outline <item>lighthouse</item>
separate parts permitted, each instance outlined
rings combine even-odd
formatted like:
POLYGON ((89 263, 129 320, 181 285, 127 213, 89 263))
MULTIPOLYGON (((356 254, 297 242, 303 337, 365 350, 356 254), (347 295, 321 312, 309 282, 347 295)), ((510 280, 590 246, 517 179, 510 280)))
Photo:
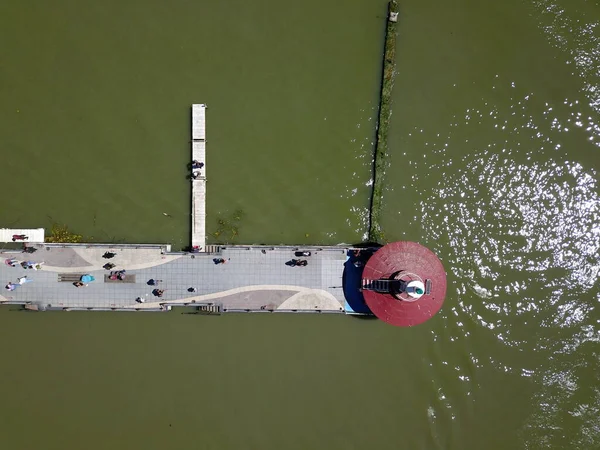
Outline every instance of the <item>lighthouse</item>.
POLYGON ((436 314, 440 309, 445 298, 447 285, 446 278, 446 273, 440 260, 431 250, 415 242, 405 241, 400 241, 385 245, 376 251, 369 259, 362 272, 361 287, 362 294, 367 305, 373 314, 383 321, 396 326, 413 326, 425 322, 436 314))

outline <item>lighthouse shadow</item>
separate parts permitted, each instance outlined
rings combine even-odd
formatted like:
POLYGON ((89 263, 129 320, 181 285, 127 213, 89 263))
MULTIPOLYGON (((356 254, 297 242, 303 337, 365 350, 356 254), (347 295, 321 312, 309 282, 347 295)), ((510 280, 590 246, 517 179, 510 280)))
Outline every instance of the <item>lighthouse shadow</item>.
MULTIPOLYGON (((358 314, 372 314, 366 303, 361 289, 362 275, 366 262, 372 253, 369 253, 364 250, 356 251, 351 250, 347 252, 347 259, 344 265, 342 281, 344 296, 348 304, 353 311, 358 314)), ((356 316, 359 317, 368 317, 366 316, 356 316)))

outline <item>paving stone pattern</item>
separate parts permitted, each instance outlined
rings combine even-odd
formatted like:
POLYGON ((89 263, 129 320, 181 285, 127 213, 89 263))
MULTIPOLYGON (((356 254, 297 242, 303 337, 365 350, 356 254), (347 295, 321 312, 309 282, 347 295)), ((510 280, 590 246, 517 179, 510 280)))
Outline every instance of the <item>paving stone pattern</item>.
POLYGON ((312 252, 306 267, 291 267, 284 264, 289 260, 298 258, 294 256, 295 247, 228 247, 221 250, 221 254, 166 254, 159 248, 105 247, 84 246, 59 248, 40 245, 34 254, 1 251, 0 280, 5 286, 8 282, 17 283, 17 278, 25 275, 32 280, 13 291, 1 290, 0 301, 17 301, 55 307, 115 308, 157 305, 161 302, 186 302, 194 300, 200 302, 208 295, 212 301, 222 302, 225 307, 254 309, 267 305, 271 308, 276 308, 291 297, 300 293, 308 302, 306 308, 338 309, 344 304, 342 278, 348 247, 301 248, 312 252), (108 271, 101 267, 108 262, 116 264, 115 270, 125 269, 137 279, 135 283, 104 283, 104 276, 108 271), (76 288, 72 283, 58 282, 58 272, 88 273, 97 279, 83 287, 76 288), (3 261, 12 257, 21 261, 44 262, 42 271, 9 266, 3 261), (117 255, 111 259, 101 258, 105 251, 114 251, 117 255), (165 289, 162 298, 155 297, 152 292, 156 288, 165 289), (156 286, 147 285, 149 279, 163 280, 156 286), (225 264, 214 264, 215 257, 227 260, 225 264), (135 300, 141 296, 146 302, 140 306, 135 300), (196 292, 188 292, 193 287, 196 292))

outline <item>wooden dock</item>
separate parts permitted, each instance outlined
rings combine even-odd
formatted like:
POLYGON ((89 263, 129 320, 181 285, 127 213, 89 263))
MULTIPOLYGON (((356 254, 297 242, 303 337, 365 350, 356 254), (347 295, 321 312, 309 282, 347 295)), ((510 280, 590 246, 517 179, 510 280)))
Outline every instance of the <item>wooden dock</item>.
POLYGON ((197 248, 201 251, 205 251, 206 241, 206 231, 205 227, 206 209, 206 134, 205 127, 206 105, 202 104, 192 104, 192 161, 196 161, 204 165, 200 168, 194 168, 192 164, 192 247, 197 248))
POLYGON ((45 232, 44 228, 30 229, 16 229, 0 228, 0 242, 23 242, 40 243, 44 243, 45 237, 45 232), (13 235, 22 235, 26 236, 26 239, 13 241, 13 235))

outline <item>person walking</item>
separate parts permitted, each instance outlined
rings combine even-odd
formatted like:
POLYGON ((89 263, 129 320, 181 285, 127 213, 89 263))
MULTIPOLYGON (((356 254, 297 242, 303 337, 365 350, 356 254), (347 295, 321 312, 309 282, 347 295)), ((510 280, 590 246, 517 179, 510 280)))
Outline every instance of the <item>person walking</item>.
POLYGON ((5 287, 6 290, 11 291, 13 291, 20 286, 11 282, 9 282, 5 287))
POLYGON ((20 285, 22 285, 29 282, 34 281, 30 279, 26 276, 22 276, 24 277, 20 277, 16 280, 18 281, 20 285))

